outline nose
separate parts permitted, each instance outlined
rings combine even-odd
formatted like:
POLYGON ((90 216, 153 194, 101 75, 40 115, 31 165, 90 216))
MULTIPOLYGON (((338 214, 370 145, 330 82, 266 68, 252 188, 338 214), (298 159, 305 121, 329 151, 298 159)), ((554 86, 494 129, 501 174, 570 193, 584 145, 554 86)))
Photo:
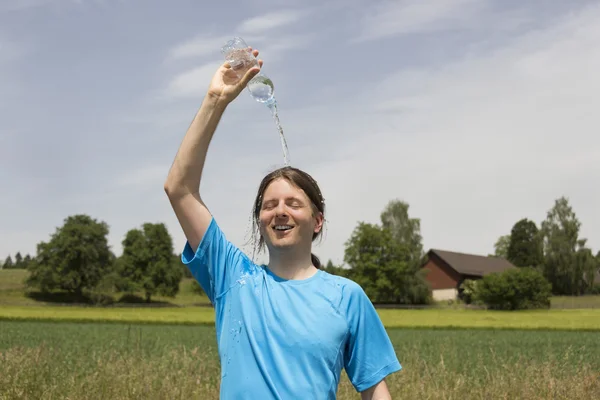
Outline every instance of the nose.
POLYGON ((286 211, 285 202, 281 201, 283 202, 279 202, 275 210, 277 216, 284 216, 286 215, 286 211))

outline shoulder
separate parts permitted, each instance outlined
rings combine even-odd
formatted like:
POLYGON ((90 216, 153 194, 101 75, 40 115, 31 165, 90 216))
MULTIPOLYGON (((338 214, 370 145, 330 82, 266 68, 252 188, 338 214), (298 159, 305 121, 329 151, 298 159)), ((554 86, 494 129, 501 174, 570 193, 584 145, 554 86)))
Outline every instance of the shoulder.
POLYGON ((348 278, 331 274, 325 271, 322 271, 322 279, 325 285, 329 287, 332 292, 335 293, 337 309, 343 314, 348 314, 348 309, 362 302, 369 300, 363 288, 356 282, 348 278))

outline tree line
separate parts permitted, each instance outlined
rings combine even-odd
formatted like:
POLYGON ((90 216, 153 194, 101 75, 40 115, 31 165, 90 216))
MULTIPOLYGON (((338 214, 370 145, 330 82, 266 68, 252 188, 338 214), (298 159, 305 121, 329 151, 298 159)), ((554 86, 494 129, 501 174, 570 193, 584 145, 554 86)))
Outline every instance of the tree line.
POLYGON ((514 224, 509 234, 501 236, 495 243, 495 256, 503 257, 518 267, 530 267, 542 273, 551 285, 553 295, 573 295, 596 294, 600 283, 600 250, 594 255, 593 250, 587 244, 587 239, 580 237, 581 223, 566 197, 555 200, 554 206, 546 213, 546 219, 541 222, 539 227, 533 220, 526 218, 521 219, 514 224))
MULTIPOLYGON (((600 294, 600 250, 594 256, 593 251, 587 244, 587 240, 579 235, 581 224, 565 196, 556 199, 539 229, 534 221, 524 217, 514 224, 510 233, 499 238, 495 244, 495 253, 487 256, 505 258, 519 269, 489 275, 476 282, 470 281, 464 282, 461 288, 461 298, 468 303, 480 303, 494 309, 516 309, 549 307, 551 295, 573 295, 600 294)), ((422 304, 431 302, 430 291, 422 267, 427 260, 423 250, 419 219, 408 217, 409 204, 398 200, 392 200, 380 215, 381 224, 359 222, 345 246, 344 266, 336 266, 329 260, 325 269, 332 273, 348 277, 358 282, 374 302, 404 304, 422 304)))
MULTIPOLYGON (((172 239, 164 223, 145 223, 140 227, 129 230, 122 241, 123 252, 118 258, 110 249, 107 238, 109 226, 83 213, 66 218, 47 241, 38 243, 36 256, 23 258, 18 252, 14 263, 9 255, 4 264, 4 268, 25 268, 30 272, 26 282, 27 288, 45 293, 61 291, 89 297, 95 301, 110 301, 110 293, 141 294, 147 303, 156 295, 174 297, 184 276, 192 276, 174 252, 172 239)), ((573 295, 600 293, 598 282, 594 283, 594 277, 600 273, 600 251, 594 256, 585 239, 579 237, 580 223, 565 197, 561 197, 548 212, 540 228, 531 220, 524 218, 515 223, 510 233, 499 238, 490 257, 504 257, 519 267, 519 271, 486 277, 477 286, 467 281, 466 300, 479 300, 493 307, 495 303, 512 304, 498 308, 522 308, 522 304, 545 305, 550 294, 573 295), (530 285, 516 292, 529 294, 515 307, 516 300, 508 298, 518 285, 530 285)), ((345 245, 343 265, 334 265, 330 259, 324 269, 328 272, 353 279, 362 287, 374 303, 407 304, 426 304, 431 302, 431 291, 422 266, 427 261, 423 246, 419 219, 409 216, 409 204, 397 199, 389 202, 380 214, 380 224, 359 221, 345 245)), ((195 290, 199 293, 203 292, 196 283, 195 290)))
POLYGON ((108 243, 109 227, 106 222, 96 220, 84 213, 66 217, 62 226, 58 227, 48 240, 37 243, 36 254, 23 266, 30 272, 24 284, 27 289, 37 290, 42 293, 65 292, 73 294, 76 299, 87 298, 95 302, 111 302, 113 293, 141 294, 148 303, 154 295, 173 297, 178 293, 181 279, 189 273, 174 252, 172 239, 164 223, 144 223, 141 227, 128 230, 122 242, 123 250, 119 258, 112 252, 108 243))

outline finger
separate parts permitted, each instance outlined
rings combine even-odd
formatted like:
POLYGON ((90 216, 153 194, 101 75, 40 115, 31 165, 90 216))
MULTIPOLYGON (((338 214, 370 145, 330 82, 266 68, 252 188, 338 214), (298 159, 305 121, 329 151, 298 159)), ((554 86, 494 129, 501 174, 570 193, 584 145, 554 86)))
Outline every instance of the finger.
POLYGON ((223 65, 224 68, 229 69, 231 68, 231 65, 227 62, 226 61, 223 65))
POLYGON ((260 68, 256 67, 254 67, 247 71, 243 78, 242 77, 241 84, 244 86, 256 75, 260 72, 260 68))
POLYGON ((252 54, 256 57, 258 56, 259 52, 259 51, 255 49, 256 50, 253 50, 252 54))
POLYGON ((259 65, 262 69, 263 64, 263 60, 259 59, 258 62, 259 65))

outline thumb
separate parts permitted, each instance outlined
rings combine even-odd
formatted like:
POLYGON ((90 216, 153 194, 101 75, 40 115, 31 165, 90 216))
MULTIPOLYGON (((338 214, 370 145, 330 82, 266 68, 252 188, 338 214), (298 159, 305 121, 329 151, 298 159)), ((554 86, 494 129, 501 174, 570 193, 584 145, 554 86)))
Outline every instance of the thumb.
POLYGON ((249 81, 260 72, 260 68, 256 67, 254 67, 249 70, 245 74, 240 82, 243 86, 246 86, 249 81))

